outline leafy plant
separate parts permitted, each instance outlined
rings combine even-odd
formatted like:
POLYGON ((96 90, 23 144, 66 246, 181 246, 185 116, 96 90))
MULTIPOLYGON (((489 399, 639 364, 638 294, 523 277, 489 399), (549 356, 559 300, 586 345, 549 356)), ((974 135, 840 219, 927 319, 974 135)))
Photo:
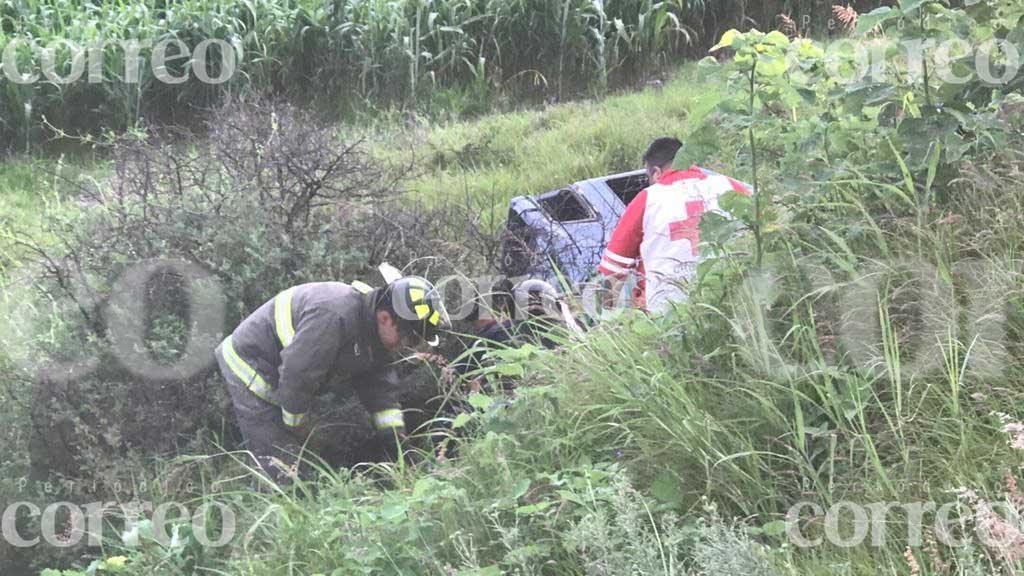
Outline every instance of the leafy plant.
POLYGON ((758 168, 758 151, 754 130, 761 127, 757 125, 758 101, 762 107, 771 102, 770 97, 777 96, 789 106, 797 89, 787 82, 780 81, 787 71, 788 63, 785 53, 791 42, 785 35, 777 31, 764 34, 755 30, 747 33, 730 30, 723 35, 722 40, 712 48, 711 52, 730 47, 735 53, 733 64, 746 79, 748 100, 746 124, 750 149, 753 192, 752 197, 753 211, 745 210, 740 206, 744 201, 734 195, 726 201, 727 207, 737 208, 737 217, 746 217, 754 235, 755 243, 755 267, 761 267, 765 250, 765 211, 771 206, 771 196, 760 186, 758 168))
MULTIPOLYGON (((264 0, 235 4, 204 0, 177 1, 171 10, 158 0, 128 3, 93 3, 69 8, 54 0, 5 3, 0 9, 0 48, 13 41, 20 73, 40 72, 40 49, 57 39, 81 44, 108 44, 86 68, 89 74, 101 73, 103 81, 51 82, 44 76, 32 84, 5 82, 0 97, 0 135, 20 151, 39 141, 50 132, 91 133, 137 127, 151 121, 183 121, 193 116, 193 109, 217 107, 239 94, 284 96, 299 102, 315 102, 327 112, 349 114, 399 107, 440 113, 434 91, 445 90, 466 110, 483 110, 488 102, 569 98, 642 82, 667 68, 677 56, 697 53, 726 24, 743 24, 746 13, 733 2, 626 0, 499 1, 491 0, 353 0, 344 2, 264 0), (184 81, 169 84, 160 80, 152 64, 156 45, 163 40, 181 41, 190 51, 204 41, 217 40, 201 64, 194 53, 179 58, 177 46, 169 48, 162 72, 184 81), (218 77, 224 56, 233 58, 238 71, 221 84, 207 84, 197 78, 196 71, 207 65, 210 77, 218 77), (119 44, 140 39, 138 78, 128 76, 131 53, 119 44)), ((55 53, 54 74, 65 78, 74 72, 74 53, 63 43, 55 53)), ((765 10, 765 21, 785 7, 773 1, 765 10)))

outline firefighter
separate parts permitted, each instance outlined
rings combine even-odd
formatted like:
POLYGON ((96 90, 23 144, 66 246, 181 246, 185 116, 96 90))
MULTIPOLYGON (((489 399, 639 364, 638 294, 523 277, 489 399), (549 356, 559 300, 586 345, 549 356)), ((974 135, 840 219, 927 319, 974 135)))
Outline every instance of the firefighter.
POLYGON ((561 324, 561 300, 558 294, 550 284, 542 280, 534 279, 527 279, 517 284, 513 290, 513 296, 516 310, 521 312, 516 316, 520 318, 516 332, 519 340, 549 349, 555 348, 556 344, 550 337, 551 331, 561 324))
POLYGON ((599 272, 621 282, 631 273, 637 272, 637 285, 632 294, 634 305, 655 313, 662 312, 686 298, 686 284, 694 279, 699 258, 699 226, 702 215, 708 212, 724 213, 719 207, 719 198, 730 190, 746 195, 752 194, 745 185, 731 178, 702 170, 695 166, 687 170, 675 170, 671 168, 682 143, 674 138, 659 138, 650 145, 643 158, 650 185, 636 196, 627 207, 616 227, 598 268, 599 272))
POLYGON ((405 433, 403 414, 399 403, 400 383, 395 362, 403 350, 415 348, 424 342, 436 347, 441 332, 451 325, 440 295, 428 281, 418 277, 401 277, 383 288, 374 289, 362 283, 327 282, 304 284, 283 291, 249 316, 217 348, 216 355, 227 386, 244 440, 265 474, 282 486, 309 471, 301 459, 303 449, 313 449, 324 461, 337 466, 342 454, 352 454, 352 446, 345 446, 346 430, 360 427, 358 422, 334 422, 320 416, 328 410, 317 409, 320 395, 341 388, 353 391, 370 414, 380 448, 391 458, 398 456, 405 433))

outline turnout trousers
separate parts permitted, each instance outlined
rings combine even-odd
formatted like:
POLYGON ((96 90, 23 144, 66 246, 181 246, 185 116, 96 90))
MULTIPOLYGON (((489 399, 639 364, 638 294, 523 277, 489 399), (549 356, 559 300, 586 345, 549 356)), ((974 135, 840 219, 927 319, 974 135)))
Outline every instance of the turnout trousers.
POLYGON ((290 429, 283 424, 281 408, 258 397, 230 368, 225 360, 221 345, 216 349, 216 356, 244 442, 244 447, 253 457, 263 473, 279 485, 287 485, 297 478, 310 478, 312 463, 322 463, 334 469, 360 461, 371 456, 372 449, 357 440, 367 425, 343 421, 337 412, 318 408, 310 417, 308 425, 297 429, 290 429))

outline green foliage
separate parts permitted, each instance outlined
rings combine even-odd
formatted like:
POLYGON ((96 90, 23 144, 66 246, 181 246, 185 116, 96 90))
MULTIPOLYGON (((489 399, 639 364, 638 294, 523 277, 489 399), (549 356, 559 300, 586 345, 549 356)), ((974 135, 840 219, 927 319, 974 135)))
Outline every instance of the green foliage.
MULTIPOLYGON (((797 95, 798 86, 778 81, 786 72, 789 64, 786 58, 787 49, 791 46, 790 40, 779 31, 763 34, 755 30, 745 34, 731 30, 726 32, 721 41, 711 49, 712 52, 725 48, 731 48, 735 53, 732 65, 746 76, 748 103, 746 118, 740 117, 740 122, 746 122, 751 158, 752 186, 752 209, 744 209, 743 202, 737 198, 727 199, 726 203, 741 210, 736 217, 749 225, 755 237, 755 266, 761 267, 765 250, 765 208, 771 205, 772 197, 761 188, 758 178, 758 151, 755 135, 757 120, 755 113, 755 104, 759 98, 764 105, 771 101, 765 96, 775 96, 784 93, 791 96, 797 95)), ((797 54, 803 57, 821 57, 824 53, 805 42, 797 54)), ((786 104, 795 105, 792 97, 786 104)))
POLYGON ((128 560, 125 556, 116 556, 108 558, 94 561, 85 571, 71 570, 62 570, 46 569, 41 572, 39 576, 93 576, 97 574, 110 574, 125 573, 128 560))
POLYGON ((573 103, 536 111, 509 113, 433 127, 418 144, 416 162, 418 176, 407 185, 414 196, 430 204, 451 197, 472 196, 491 209, 487 214, 503 222, 507 212, 507 201, 516 196, 551 190, 579 180, 636 169, 644 149, 655 138, 669 134, 677 135, 686 143, 679 159, 729 173, 735 173, 739 167, 735 156, 737 134, 707 128, 708 117, 727 94, 727 88, 718 77, 704 74, 695 66, 688 64, 679 69, 662 88, 610 97, 600 102, 573 103))
MULTIPOLYGON (((419 192, 434 203, 455 190, 499 196, 542 189, 631 163, 668 118, 688 119, 686 156, 717 157, 731 175, 744 180, 756 170, 756 197, 728 196, 721 201, 736 220, 708 218, 702 231, 708 252, 687 303, 663 317, 624 312, 550 352, 531 347, 496 352, 490 373, 518 380, 514 394, 471 394, 465 412, 440 421, 451 429, 432 433, 442 450, 423 454, 421 466, 384 466, 325 474, 318 484, 272 495, 251 493, 233 470, 222 473, 250 531, 225 549, 142 547, 128 565, 135 573, 167 574, 196 570, 258 575, 291 572, 314 574, 572 574, 585 573, 724 574, 911 573, 906 534, 893 529, 883 546, 794 548, 785 542, 785 514, 796 502, 958 501, 954 491, 995 502, 1014 498, 1023 458, 1006 433, 1024 418, 1021 379, 1024 327, 1024 282, 1021 276, 1024 147, 1019 130, 1020 95, 976 82, 950 89, 938 76, 914 77, 898 53, 884 61, 896 73, 888 79, 849 84, 826 70, 852 67, 854 52, 753 31, 728 33, 721 43, 736 55, 724 64, 705 62, 690 80, 707 98, 694 97, 678 84, 597 104, 502 116, 435 130, 426 165, 442 178, 417 180, 419 192)), ((904 2, 869 17, 866 35, 967 33, 1010 37, 1019 21, 1015 3, 993 0, 955 9, 935 2, 904 2)), ((1021 568, 997 548, 979 544, 909 551, 924 574, 1014 574, 1021 568)), ((822 532, 821 518, 801 518, 797 525, 811 538, 822 532)))
MULTIPOLYGON (((443 110, 450 101, 468 112, 483 111, 498 100, 562 98, 592 94, 644 80, 682 54, 693 53, 714 36, 719 27, 743 21, 733 2, 625 0, 495 1, 353 0, 333 3, 320 0, 259 0, 241 3, 216 0, 188 0, 166 7, 162 1, 77 3, 37 0, 29 2, 7 2, 0 6, 0 48, 14 41, 27 41, 15 49, 20 72, 40 71, 38 48, 58 38, 84 45, 103 42, 110 44, 96 64, 104 82, 77 81, 63 86, 43 80, 29 85, 4 82, 0 97, 0 136, 20 151, 47 134, 46 124, 69 132, 132 128, 145 119, 182 121, 195 108, 215 106, 237 93, 273 94, 317 101, 328 110, 351 111, 402 105, 443 110), (190 50, 205 40, 223 40, 233 51, 239 70, 229 81, 216 85, 200 83, 192 72, 199 66, 189 58, 175 58, 177 47, 167 50, 166 72, 175 78, 190 73, 185 83, 166 84, 158 80, 151 64, 155 45, 165 39, 181 40, 190 50), (139 79, 131 82, 125 64, 132 60, 118 43, 135 39, 153 43, 140 45, 139 79)), ((61 45, 56 52, 54 72, 64 77, 72 71, 72 51, 61 45)), ((207 53, 211 77, 219 75, 220 47, 207 53)))
POLYGON ((16 401, 31 408, 33 466, 37 474, 57 473, 90 483, 99 495, 133 474, 144 455, 204 450, 214 441, 231 442, 230 410, 211 353, 223 336, 245 316, 283 288, 303 282, 330 279, 379 283, 373 264, 389 260, 437 277, 456 266, 473 267, 498 244, 496 234, 476 227, 467 215, 478 211, 473 204, 444 203, 431 208, 393 199, 402 171, 373 161, 361 142, 347 138, 287 106, 255 103, 221 111, 203 146, 152 137, 152 141, 126 137, 111 145, 112 177, 105 179, 81 179, 77 193, 84 208, 79 216, 50 211, 40 234, 19 229, 4 235, 5 245, 36 264, 19 269, 20 276, 34 283, 3 300, 10 313, 4 349, 18 369, 5 372, 1 387, 16 401), (460 252, 445 249, 447 261, 432 257, 460 238, 460 252))
MULTIPOLYGON (((72 196, 73 188, 68 182, 93 171, 94 167, 88 160, 75 156, 67 157, 63 155, 54 158, 25 158, 11 159, 0 165, 0 216, 0 234, 9 234, 15 232, 26 234, 38 234, 46 214, 59 214, 66 217, 71 217, 78 213, 79 207, 72 196)), ((31 260, 32 255, 18 250, 5 250, 0 256, 0 279, 5 283, 11 279, 10 273, 22 264, 22 259, 31 260)))
MULTIPOLYGON (((859 30, 866 34, 891 33, 892 38, 869 38, 823 47, 808 39, 793 41, 778 33, 728 31, 712 50, 731 49, 736 57, 723 67, 740 95, 722 101, 713 120, 726 128, 745 131, 755 193, 749 210, 743 199, 727 198, 724 202, 739 211, 736 218, 754 233, 754 263, 760 267, 766 250, 780 239, 780 214, 775 208, 777 196, 788 195, 787 203, 806 201, 817 181, 852 187, 865 196, 866 211, 896 215, 913 214, 920 228, 949 204, 947 191, 966 155, 983 156, 1002 149, 1017 132, 1001 117, 1024 76, 1020 74, 998 90, 974 73, 975 53, 955 54, 940 61, 936 45, 957 38, 977 47, 992 39, 1024 40, 1015 29, 1006 25, 1013 20, 993 16, 998 2, 983 2, 955 10, 938 1, 912 2, 877 9, 859 20, 859 30), (856 58, 870 51, 878 55, 878 42, 882 42, 881 60, 853 81, 846 75, 858 69, 856 58), (759 173, 766 158, 776 165, 774 182, 766 187, 759 173), (967 82, 940 82, 935 69, 947 68, 967 82), (923 42, 918 66, 907 42, 923 42)), ((734 222, 711 218, 704 228, 716 245, 741 228, 734 222)), ((704 69, 715 70, 720 66, 708 60, 704 69)))

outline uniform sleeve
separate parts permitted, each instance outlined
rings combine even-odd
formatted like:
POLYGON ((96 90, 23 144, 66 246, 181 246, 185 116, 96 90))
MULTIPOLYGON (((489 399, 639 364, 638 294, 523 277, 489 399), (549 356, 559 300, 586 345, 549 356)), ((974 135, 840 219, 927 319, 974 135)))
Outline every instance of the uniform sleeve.
POLYGON ((603 255, 598 271, 602 274, 620 279, 625 278, 637 265, 640 254, 640 246, 643 239, 643 226, 644 214, 647 201, 647 190, 639 193, 627 207, 616 227, 609 243, 603 255))
POLYGON ((733 190, 737 192, 746 196, 752 196, 752 191, 746 185, 730 177, 727 177, 733 190))
POLYGON ((282 350, 279 386, 277 393, 285 425, 291 427, 301 426, 321 386, 331 375, 339 344, 339 335, 343 333, 343 320, 334 312, 319 308, 311 308, 305 312, 296 327, 293 340, 282 350))
POLYGON ((388 456, 394 459, 397 455, 398 444, 405 438, 405 424, 400 401, 401 381, 396 368, 390 366, 377 371, 354 376, 355 388, 362 404, 370 414, 374 426, 377 432, 377 437, 388 456))

